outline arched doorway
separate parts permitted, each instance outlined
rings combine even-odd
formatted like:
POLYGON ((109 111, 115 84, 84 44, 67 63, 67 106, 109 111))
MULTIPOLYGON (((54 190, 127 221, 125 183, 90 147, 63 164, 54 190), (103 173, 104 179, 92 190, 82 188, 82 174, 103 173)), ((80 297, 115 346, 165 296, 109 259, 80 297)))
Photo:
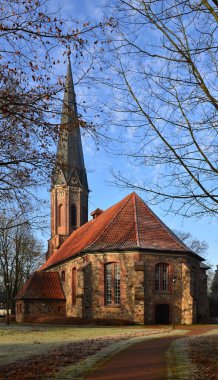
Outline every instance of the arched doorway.
POLYGON ((159 304, 155 306, 155 323, 158 324, 169 324, 169 305, 167 304, 159 304))

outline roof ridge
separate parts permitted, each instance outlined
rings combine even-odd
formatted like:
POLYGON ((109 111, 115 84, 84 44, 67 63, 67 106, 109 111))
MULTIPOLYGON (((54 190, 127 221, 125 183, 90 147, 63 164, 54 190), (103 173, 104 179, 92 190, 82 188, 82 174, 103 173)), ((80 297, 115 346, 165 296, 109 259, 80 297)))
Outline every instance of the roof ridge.
MULTIPOLYGON (((100 233, 96 239, 89 245, 85 248, 86 251, 93 246, 104 233, 114 220, 123 209, 128 202, 131 198, 133 195, 133 193, 130 194, 126 197, 127 199, 124 203, 115 214, 113 218, 111 219, 110 220, 103 230, 100 233)), ((123 201, 122 199, 120 202, 117 203, 119 203, 123 201)), ((110 209, 109 207, 108 211, 110 209)), ((105 213, 107 211, 106 209, 105 213)))
POLYGON ((136 201, 136 193, 133 193, 134 196, 133 201, 134 211, 135 227, 136 237, 137 247, 140 247, 139 233, 138 226, 137 210, 136 201))
POLYGON ((177 242, 178 243, 190 252, 192 251, 176 236, 172 230, 168 227, 167 226, 154 212, 139 196, 137 196, 140 201, 145 205, 152 214, 157 221, 158 222, 159 222, 168 234, 169 235, 174 238, 177 242))

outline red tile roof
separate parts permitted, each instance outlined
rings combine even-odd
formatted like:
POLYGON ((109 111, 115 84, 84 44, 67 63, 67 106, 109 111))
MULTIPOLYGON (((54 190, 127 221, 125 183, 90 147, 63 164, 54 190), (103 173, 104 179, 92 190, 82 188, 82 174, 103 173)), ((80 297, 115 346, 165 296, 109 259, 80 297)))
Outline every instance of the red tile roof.
POLYGON ((65 300, 65 295, 62 287, 60 278, 58 272, 35 272, 24 285, 22 289, 18 293, 15 298, 16 300, 21 299, 42 299, 61 300, 65 300))
POLYGON ((57 251, 53 253, 44 265, 39 269, 43 270, 69 259, 79 253, 100 251, 142 249, 148 250, 193 253, 180 240, 151 210, 136 193, 132 193, 110 208, 103 212, 95 219, 88 222, 73 232, 57 251))

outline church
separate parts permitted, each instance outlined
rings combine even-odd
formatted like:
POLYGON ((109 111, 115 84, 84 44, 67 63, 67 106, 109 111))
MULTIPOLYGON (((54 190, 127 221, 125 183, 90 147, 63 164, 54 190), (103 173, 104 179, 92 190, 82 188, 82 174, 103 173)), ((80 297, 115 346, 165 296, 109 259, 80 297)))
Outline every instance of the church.
POLYGON ((189 324, 206 321, 208 312, 207 299, 207 266, 203 264, 204 259, 187 247, 154 213, 134 191, 119 202, 104 211, 99 208, 91 212, 92 219, 88 221, 88 200, 89 190, 82 145, 70 60, 69 59, 67 72, 57 152, 57 158, 52 178, 51 195, 51 237, 48 243, 48 249, 44 265, 30 277, 16 296, 16 322, 23 322, 60 320, 81 321, 85 323, 106 323, 115 324, 119 323, 140 324, 189 324))

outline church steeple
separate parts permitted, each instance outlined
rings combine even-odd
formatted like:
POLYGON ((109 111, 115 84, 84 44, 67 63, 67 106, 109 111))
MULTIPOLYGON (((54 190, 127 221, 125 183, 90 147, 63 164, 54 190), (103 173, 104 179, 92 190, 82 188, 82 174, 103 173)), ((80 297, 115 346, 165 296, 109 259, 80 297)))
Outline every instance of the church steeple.
POLYGON ((53 185, 62 184, 73 185, 79 180, 82 186, 83 186, 88 190, 88 186, 83 154, 81 138, 75 93, 70 60, 69 58, 66 78, 61 120, 57 157, 57 162, 53 177, 53 185))
POLYGON ((61 124, 70 124, 72 120, 70 119, 70 115, 68 111, 71 111, 73 116, 74 116, 78 117, 76 99, 76 95, 75 95, 73 79, 71 65, 70 57, 68 57, 68 61, 67 72, 66 76, 65 87, 63 103, 61 124))
POLYGON ((51 238, 49 241, 49 245, 47 258, 51 255, 54 250, 58 249, 63 242, 70 235, 72 231, 84 224, 88 219, 88 195, 89 191, 83 153, 77 107, 70 59, 69 57, 64 92, 63 107, 62 107, 60 128, 56 162, 52 178, 51 199, 51 238))

